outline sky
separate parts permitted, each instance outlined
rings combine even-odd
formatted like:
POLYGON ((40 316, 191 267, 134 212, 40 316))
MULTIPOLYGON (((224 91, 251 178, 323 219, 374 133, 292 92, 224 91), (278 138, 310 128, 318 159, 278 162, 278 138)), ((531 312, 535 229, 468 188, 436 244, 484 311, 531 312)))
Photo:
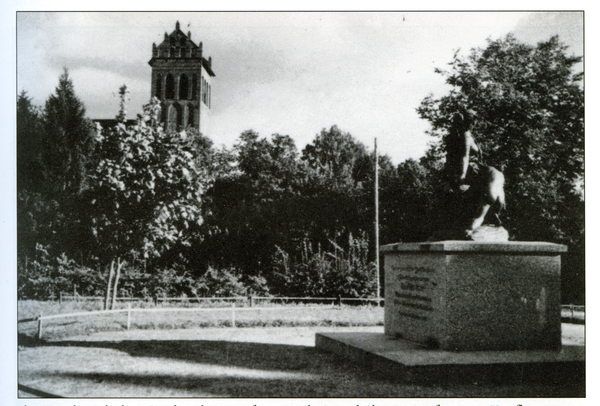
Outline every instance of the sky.
POLYGON ((487 39, 497 39, 511 32, 521 41, 534 44, 556 35, 569 47, 568 54, 583 55, 583 12, 388 12, 19 12, 16 16, 17 56, 17 92, 24 90, 40 107, 54 91, 64 67, 68 68, 76 93, 83 102, 89 118, 113 118, 118 112, 118 88, 125 83, 130 91, 129 115, 132 119, 150 99, 151 69, 149 65, 153 41, 158 45, 179 20, 183 32, 190 31, 194 42, 203 42, 204 57, 212 57, 213 77, 210 130, 206 133, 217 146, 233 147, 242 132, 251 128, 267 139, 274 133, 291 135, 300 151, 322 130, 336 125, 372 150, 376 137, 379 152, 390 157, 394 164, 423 155, 431 138, 425 132, 430 126, 415 110, 429 93, 439 98, 450 90, 434 68, 446 68, 456 51, 466 56, 472 48, 485 48, 487 39))

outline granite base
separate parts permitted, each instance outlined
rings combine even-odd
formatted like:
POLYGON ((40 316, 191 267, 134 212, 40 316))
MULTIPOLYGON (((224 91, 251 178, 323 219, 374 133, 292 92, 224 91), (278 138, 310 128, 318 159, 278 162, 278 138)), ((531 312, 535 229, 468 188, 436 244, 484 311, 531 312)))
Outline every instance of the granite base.
POLYGON ((534 242, 515 242, 493 243, 465 241, 442 241, 423 243, 395 244, 382 246, 385 268, 385 335, 410 340, 428 347, 451 351, 523 350, 530 349, 559 350, 561 346, 560 254, 567 248, 557 244, 534 242))
POLYGON ((454 382, 482 382, 486 381, 507 383, 512 382, 540 382, 562 384, 566 382, 585 382, 585 347, 577 345, 563 345, 560 350, 480 351, 455 352, 432 349, 407 340, 395 339, 382 333, 316 333, 316 348, 337 354, 371 372, 396 381, 435 385, 454 382))

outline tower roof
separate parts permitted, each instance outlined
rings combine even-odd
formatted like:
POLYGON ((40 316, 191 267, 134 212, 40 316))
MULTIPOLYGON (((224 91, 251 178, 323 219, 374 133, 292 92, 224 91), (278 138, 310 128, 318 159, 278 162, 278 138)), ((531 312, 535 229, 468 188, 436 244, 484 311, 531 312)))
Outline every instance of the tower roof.
POLYGON ((153 43, 153 51, 152 58, 148 63, 152 66, 157 59, 193 59, 201 61, 202 65, 209 75, 214 77, 215 75, 212 70, 210 57, 208 60, 202 56, 202 42, 198 45, 191 40, 191 33, 185 34, 180 28, 179 22, 177 20, 175 30, 168 34, 165 32, 163 41, 157 46, 153 43))

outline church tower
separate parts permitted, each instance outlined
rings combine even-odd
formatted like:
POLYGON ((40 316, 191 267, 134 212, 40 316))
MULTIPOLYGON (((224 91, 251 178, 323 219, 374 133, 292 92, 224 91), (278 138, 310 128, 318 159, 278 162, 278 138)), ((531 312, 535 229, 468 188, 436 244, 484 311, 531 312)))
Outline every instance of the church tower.
POLYGON ((151 96, 160 99, 162 106, 162 121, 166 130, 182 130, 188 127, 194 127, 206 136, 208 131, 211 101, 211 78, 215 76, 211 67, 211 58, 205 59, 202 53, 202 41, 197 46, 191 39, 191 33, 184 34, 180 29, 179 21, 175 29, 170 35, 165 32, 163 42, 157 46, 153 42, 152 57, 148 64, 152 67, 151 96))

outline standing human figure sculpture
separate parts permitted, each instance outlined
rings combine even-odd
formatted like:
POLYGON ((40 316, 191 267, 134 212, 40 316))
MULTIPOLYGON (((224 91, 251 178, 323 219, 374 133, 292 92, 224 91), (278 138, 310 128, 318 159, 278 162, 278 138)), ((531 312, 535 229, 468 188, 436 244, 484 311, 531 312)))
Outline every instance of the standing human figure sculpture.
POLYGON ((446 169, 451 177, 450 181, 456 186, 460 186, 461 184, 465 184, 469 166, 471 154, 478 154, 479 160, 483 162, 481 149, 477 145, 473 137, 471 132, 476 114, 474 110, 467 110, 455 114, 452 121, 452 126, 446 140, 446 169))
POLYGON ((476 111, 466 109, 454 115, 450 131, 445 140, 446 154, 446 168, 445 166, 447 189, 452 193, 460 193, 458 204, 453 204, 451 210, 459 210, 459 213, 447 213, 454 219, 458 219, 459 225, 463 229, 457 231, 462 234, 462 238, 472 239, 475 232, 482 225, 490 209, 495 205, 494 222, 496 226, 500 226, 501 222, 498 213, 505 208, 504 179, 503 173, 491 166, 487 166, 483 161, 483 153, 473 138, 472 131, 476 116, 476 111), (470 160, 476 158, 474 162, 470 160))

